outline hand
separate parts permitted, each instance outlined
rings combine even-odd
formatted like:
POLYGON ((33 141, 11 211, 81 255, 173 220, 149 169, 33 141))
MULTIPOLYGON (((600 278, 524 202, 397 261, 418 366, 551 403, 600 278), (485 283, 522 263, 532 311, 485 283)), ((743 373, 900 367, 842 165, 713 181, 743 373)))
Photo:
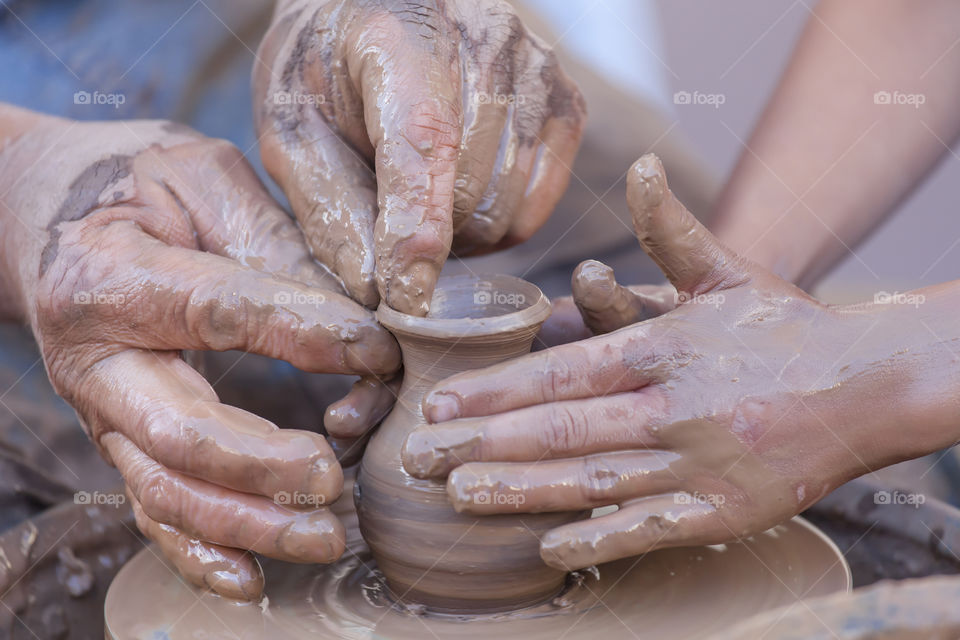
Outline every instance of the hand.
POLYGON ((448 0, 413 5, 393 0, 304 0, 282 3, 258 53, 254 76, 255 113, 265 167, 286 193, 315 255, 341 277, 351 297, 372 308, 381 296, 390 306, 407 313, 425 316, 440 269, 452 248, 460 256, 503 248, 525 240, 542 225, 565 190, 584 121, 586 107, 576 87, 561 70, 551 49, 523 26, 508 3, 498 0, 448 0))
MULTIPOLYGON (((542 539, 541 555, 548 564, 569 570, 663 547, 724 542, 762 531, 792 516, 849 478, 934 448, 933 439, 901 427, 927 415, 941 443, 951 442, 947 420, 935 420, 930 409, 949 397, 949 385, 916 383, 934 363, 912 331, 904 331, 903 311, 864 306, 844 308, 823 305, 794 286, 725 248, 671 195, 658 159, 645 155, 628 174, 628 197, 639 241, 680 293, 678 307, 662 316, 603 335, 444 380, 425 397, 422 410, 430 423, 410 434, 403 451, 404 466, 416 477, 448 477, 447 490, 455 509, 479 514, 575 510, 617 504, 616 513, 559 527, 542 539), (479 493, 521 494, 493 504, 473 499, 479 493), (912 385, 909 401, 901 386, 912 385)), ((935 375, 956 381, 956 362, 941 348, 935 375)))
POLYGON ((220 403, 209 383, 180 358, 181 350, 241 350, 285 360, 306 371, 375 375, 392 374, 400 365, 399 347, 368 311, 345 296, 335 278, 313 260, 298 228, 269 196, 237 148, 165 122, 79 123, 49 118, 11 142, 0 152, 3 236, 7 243, 6 272, 18 295, 21 313, 32 326, 54 389, 74 407, 92 440, 123 475, 139 526, 192 581, 234 598, 259 599, 264 583, 255 559, 247 550, 292 562, 330 562, 344 550, 344 529, 325 507, 341 492, 342 473, 326 441, 317 433, 282 428, 247 412, 220 403))

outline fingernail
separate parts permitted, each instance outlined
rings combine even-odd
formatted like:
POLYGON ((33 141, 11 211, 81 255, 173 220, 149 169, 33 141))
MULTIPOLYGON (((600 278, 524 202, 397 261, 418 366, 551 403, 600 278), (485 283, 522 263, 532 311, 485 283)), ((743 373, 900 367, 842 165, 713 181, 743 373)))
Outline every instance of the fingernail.
POLYGON ((659 206, 663 200, 665 191, 660 162, 654 154, 647 154, 639 159, 633 166, 628 175, 628 199, 633 201, 633 206, 639 206, 643 208, 651 208, 659 206))
MULTIPOLYGON (((582 567, 572 567, 565 559, 565 554, 561 547, 570 547, 570 541, 557 538, 555 535, 551 541, 549 531, 540 543, 540 559, 549 566, 562 571, 575 571, 582 567)), ((569 554, 569 548, 564 551, 569 554)))
POLYGON ((311 463, 304 492, 309 498, 304 506, 316 508, 328 505, 337 499, 342 491, 343 481, 342 467, 334 461, 323 457, 319 457, 311 463))
POLYGON ((447 493, 449 501, 457 512, 483 513, 488 511, 493 504, 495 495, 504 493, 502 483, 493 480, 484 474, 482 477, 477 474, 476 470, 465 467, 459 467, 450 473, 447 483, 447 493))
POLYGON ((463 426, 461 427, 445 427, 441 429, 423 428, 414 431, 408 436, 402 451, 402 460, 407 471, 416 477, 427 478, 445 475, 453 468, 467 462, 476 460, 476 451, 480 443, 480 437, 475 426, 463 426))
POLYGON ((386 302, 393 308, 406 314, 422 317, 428 314, 439 271, 438 265, 424 261, 419 261, 409 266, 406 271, 394 278, 387 288, 386 302))
POLYGON ((299 562, 327 563, 337 559, 344 551, 345 533, 338 520, 332 520, 323 512, 314 512, 309 514, 300 514, 288 525, 284 528, 276 541, 276 547, 289 557, 299 562))
POLYGON ((541 558, 547 565, 567 572, 582 569, 584 565, 577 566, 577 562, 571 562, 571 556, 575 556, 576 550, 574 541, 567 537, 559 535, 552 531, 548 531, 541 540, 540 551, 541 558))
POLYGON ((258 601, 262 598, 263 586, 263 581, 262 577, 257 578, 248 576, 246 580, 236 573, 228 570, 219 570, 206 573, 203 579, 206 585, 222 597, 238 600, 258 601))
POLYGON ((444 392, 431 392, 426 397, 423 404, 424 415, 429 422, 434 423, 444 422, 458 418, 461 411, 460 399, 457 395, 444 392))

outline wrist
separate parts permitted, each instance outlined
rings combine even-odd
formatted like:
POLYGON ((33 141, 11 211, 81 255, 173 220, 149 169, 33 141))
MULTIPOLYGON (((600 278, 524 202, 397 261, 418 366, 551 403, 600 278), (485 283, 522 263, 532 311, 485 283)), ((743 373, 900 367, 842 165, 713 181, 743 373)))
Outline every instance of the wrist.
POLYGON ((848 424, 862 422, 866 427, 863 439, 858 441, 865 460, 874 461, 873 469, 931 453, 954 444, 960 437, 960 329, 954 321, 960 312, 960 281, 908 292, 877 295, 874 303, 838 308, 841 316, 853 321, 860 331, 856 347, 844 360, 849 363, 845 375, 838 376, 838 386, 847 386, 848 424))

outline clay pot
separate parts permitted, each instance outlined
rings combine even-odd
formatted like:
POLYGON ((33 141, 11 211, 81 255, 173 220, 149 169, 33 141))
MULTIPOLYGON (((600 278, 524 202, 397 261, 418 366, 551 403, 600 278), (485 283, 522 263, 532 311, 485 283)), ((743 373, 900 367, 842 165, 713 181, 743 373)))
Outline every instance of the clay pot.
POLYGON ((448 500, 445 482, 412 478, 402 467, 401 449, 409 433, 424 422, 421 406, 423 395, 438 381, 462 371, 484 367, 527 353, 539 328, 550 312, 550 303, 536 286, 509 276, 484 277, 460 276, 440 278, 428 318, 405 315, 381 304, 377 319, 396 336, 403 352, 404 378, 397 404, 371 440, 364 455, 355 491, 360 528, 394 597, 405 603, 416 603, 441 611, 494 611, 519 608, 549 599, 562 588, 565 574, 544 564, 539 555, 539 540, 547 530, 581 517, 580 513, 518 514, 477 517, 456 513, 448 500))

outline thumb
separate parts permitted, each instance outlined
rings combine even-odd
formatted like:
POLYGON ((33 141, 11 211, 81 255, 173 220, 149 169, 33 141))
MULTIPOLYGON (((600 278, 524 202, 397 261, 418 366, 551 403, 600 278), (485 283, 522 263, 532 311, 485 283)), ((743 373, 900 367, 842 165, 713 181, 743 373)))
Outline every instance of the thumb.
POLYGON ((693 296, 716 289, 723 289, 745 283, 750 276, 748 263, 716 238, 696 219, 670 191, 662 164, 654 154, 646 154, 631 167, 627 177, 627 201, 632 214, 634 229, 642 248, 656 263, 681 295, 693 296))

